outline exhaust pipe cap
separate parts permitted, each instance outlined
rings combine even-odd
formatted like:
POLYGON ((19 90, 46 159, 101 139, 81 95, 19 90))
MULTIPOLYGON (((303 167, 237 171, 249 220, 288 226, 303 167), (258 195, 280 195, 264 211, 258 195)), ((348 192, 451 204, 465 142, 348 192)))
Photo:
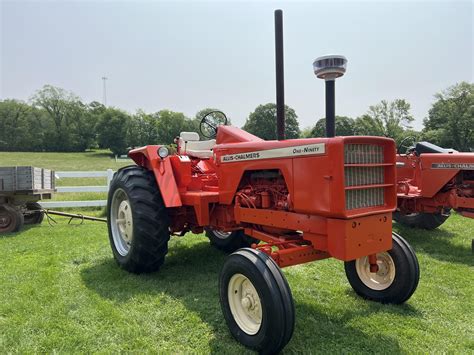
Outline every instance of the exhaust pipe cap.
POLYGON ((320 79, 329 80, 334 80, 344 75, 345 74, 348 60, 344 56, 340 55, 327 55, 325 56, 321 56, 314 60, 313 65, 314 74, 320 79))

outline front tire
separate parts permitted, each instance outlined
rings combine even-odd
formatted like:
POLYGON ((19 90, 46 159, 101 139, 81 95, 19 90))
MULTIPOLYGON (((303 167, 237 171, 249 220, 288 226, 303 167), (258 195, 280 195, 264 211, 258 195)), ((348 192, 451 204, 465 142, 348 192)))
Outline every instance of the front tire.
POLYGON ((443 224, 450 216, 450 213, 446 214, 436 213, 415 213, 403 215, 398 212, 393 213, 393 218, 399 223, 406 226, 413 228, 419 228, 428 230, 432 230, 437 228, 443 224))
POLYGON ((221 271, 219 280, 220 300, 223 313, 231 334, 238 341, 245 346, 263 353, 273 354, 279 352, 289 341, 293 333, 295 320, 295 311, 291 291, 285 278, 278 266, 266 253, 249 248, 245 248, 237 251, 228 257, 221 271))
POLYGON ((136 273, 153 272, 158 270, 163 263, 168 250, 168 242, 170 238, 169 227, 169 218, 161 195, 152 172, 137 166, 129 166, 118 171, 111 182, 107 206, 109 239, 114 257, 119 266, 130 272, 136 273))
POLYGON ((395 233, 392 233, 393 237, 393 248, 387 252, 377 253, 377 262, 379 269, 376 273, 371 273, 367 256, 353 261, 345 262, 345 270, 348 281, 356 293, 362 297, 371 300, 383 303, 388 303, 401 304, 408 300, 417 288, 420 273, 418 261, 414 252, 410 246, 402 237, 395 233))
POLYGON ((209 238, 211 245, 220 250, 227 252, 233 252, 238 249, 246 247, 250 247, 252 243, 258 243, 258 240, 252 238, 245 235, 243 230, 237 230, 229 232, 225 232, 213 229, 206 229, 206 236, 209 238))

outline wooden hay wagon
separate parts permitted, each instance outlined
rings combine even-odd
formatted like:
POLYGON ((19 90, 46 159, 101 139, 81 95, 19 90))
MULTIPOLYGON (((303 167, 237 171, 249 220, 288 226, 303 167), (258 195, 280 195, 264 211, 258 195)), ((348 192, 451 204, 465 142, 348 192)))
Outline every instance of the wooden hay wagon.
POLYGON ((18 231, 25 224, 34 224, 41 223, 44 217, 44 213, 38 201, 44 199, 50 199, 55 191, 55 175, 53 170, 39 168, 28 166, 17 166, 15 167, 0 167, 0 234, 14 232, 18 231))

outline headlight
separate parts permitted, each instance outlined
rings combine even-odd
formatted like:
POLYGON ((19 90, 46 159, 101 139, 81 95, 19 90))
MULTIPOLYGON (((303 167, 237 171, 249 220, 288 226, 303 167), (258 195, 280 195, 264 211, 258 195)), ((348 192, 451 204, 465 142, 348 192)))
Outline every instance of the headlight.
POLYGON ((169 151, 167 147, 163 146, 161 146, 158 150, 158 156, 162 159, 163 159, 169 155, 169 151))

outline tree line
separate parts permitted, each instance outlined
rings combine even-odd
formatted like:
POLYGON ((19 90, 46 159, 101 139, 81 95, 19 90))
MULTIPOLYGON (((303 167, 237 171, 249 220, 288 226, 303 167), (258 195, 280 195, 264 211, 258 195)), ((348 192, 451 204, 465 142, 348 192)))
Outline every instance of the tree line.
MULTIPOLYGON (((100 148, 109 149, 115 154, 125 154, 128 148, 150 144, 171 144, 176 136, 182 131, 198 131, 200 119, 207 113, 216 109, 208 108, 198 111, 194 117, 188 117, 182 113, 164 109, 150 114, 139 109, 134 115, 114 107, 107 107, 97 102, 85 103, 77 96, 63 89, 46 85, 32 96, 28 103, 9 99, 0 101, 0 151, 48 151, 71 152, 100 148)), ((370 135, 391 137, 398 142, 409 136, 461 151, 470 151, 474 149, 474 84, 461 82, 435 95, 435 99, 424 121, 424 128, 420 131, 414 131, 411 125, 414 120, 409 103, 403 99, 388 101, 384 100, 369 107, 364 115, 354 118, 343 116, 336 116, 336 135, 370 135)), ((248 117, 242 128, 249 132, 267 140, 276 139, 276 106, 272 102, 258 106, 248 117)), ((319 119, 314 126, 301 130, 295 110, 286 105, 286 137, 290 139, 294 138, 323 137, 325 133, 325 118, 319 119)))
POLYGON ((34 94, 28 103, 10 99, 0 101, 0 151, 39 151, 76 152, 100 148, 109 149, 115 154, 125 154, 129 148, 150 144, 170 144, 180 131, 198 131, 199 117, 214 109, 209 108, 200 111, 196 114, 196 118, 188 118, 182 113, 164 110, 149 114, 139 109, 135 114, 130 114, 117 108, 105 106, 98 102, 84 103, 75 95, 60 88, 47 85, 34 94))

